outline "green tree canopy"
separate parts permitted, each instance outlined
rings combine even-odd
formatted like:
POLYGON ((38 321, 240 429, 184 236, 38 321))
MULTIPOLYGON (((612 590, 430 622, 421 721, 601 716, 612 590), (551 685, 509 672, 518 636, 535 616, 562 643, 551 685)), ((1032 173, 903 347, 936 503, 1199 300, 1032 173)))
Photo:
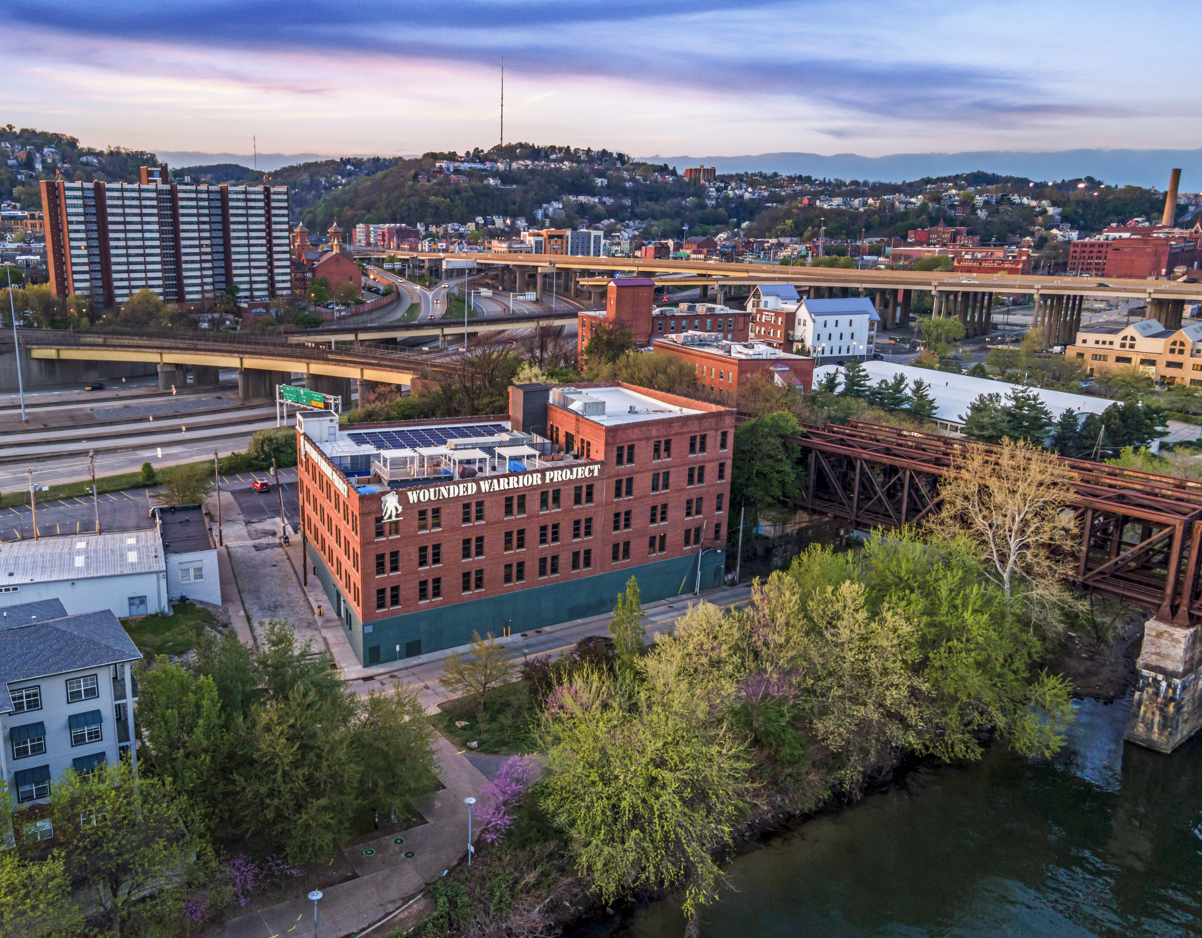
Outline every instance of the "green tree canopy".
POLYGON ((799 426, 796 417, 788 413, 775 413, 759 417, 736 427, 731 482, 731 507, 746 501, 760 508, 773 508, 799 484, 798 451, 796 446, 787 442, 786 437, 798 434, 799 426))

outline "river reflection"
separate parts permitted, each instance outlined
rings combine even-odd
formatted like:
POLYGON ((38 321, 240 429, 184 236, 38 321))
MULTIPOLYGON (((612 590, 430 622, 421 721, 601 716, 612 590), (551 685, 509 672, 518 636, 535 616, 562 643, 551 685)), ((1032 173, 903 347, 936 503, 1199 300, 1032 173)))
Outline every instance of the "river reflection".
MULTIPOLYGON (((803 824, 734 860, 728 867, 732 888, 705 914, 700 934, 706 938, 829 938, 872 936, 1112 936, 1160 938, 1202 935, 1202 739, 1197 737, 1168 758, 1122 743, 1129 701, 1110 705, 1084 701, 1064 751, 1051 761, 1025 762, 994 748, 975 766, 912 772, 900 790, 872 797, 850 809, 803 824)), ((683 935, 684 922, 675 903, 663 902, 641 911, 620 931, 623 938, 683 935)))

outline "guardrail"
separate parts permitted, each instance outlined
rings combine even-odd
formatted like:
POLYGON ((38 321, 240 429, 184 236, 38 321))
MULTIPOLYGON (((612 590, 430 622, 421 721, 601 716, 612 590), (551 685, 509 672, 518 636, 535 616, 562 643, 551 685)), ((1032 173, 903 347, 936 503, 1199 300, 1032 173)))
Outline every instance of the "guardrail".
MULTIPOLYGON (((182 333, 177 330, 163 330, 84 332, 24 329, 18 332, 20 342, 31 348, 152 348, 156 351, 210 352, 243 355, 264 354, 301 361, 322 361, 352 365, 368 362, 409 371, 420 369, 438 370, 439 366, 422 356, 407 352, 360 346, 350 349, 331 348, 325 345, 289 342, 288 337, 297 333, 256 336, 228 334, 182 333)), ((11 344, 11 336, 5 335, 0 340, 0 345, 11 344)))

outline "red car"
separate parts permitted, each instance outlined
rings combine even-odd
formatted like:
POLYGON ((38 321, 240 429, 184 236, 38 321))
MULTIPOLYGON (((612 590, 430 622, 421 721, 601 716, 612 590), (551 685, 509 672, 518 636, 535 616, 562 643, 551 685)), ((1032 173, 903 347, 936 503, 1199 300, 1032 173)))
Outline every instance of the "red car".
POLYGON ((252 484, 252 489, 257 492, 271 492, 271 483, 268 481, 255 479, 252 484))

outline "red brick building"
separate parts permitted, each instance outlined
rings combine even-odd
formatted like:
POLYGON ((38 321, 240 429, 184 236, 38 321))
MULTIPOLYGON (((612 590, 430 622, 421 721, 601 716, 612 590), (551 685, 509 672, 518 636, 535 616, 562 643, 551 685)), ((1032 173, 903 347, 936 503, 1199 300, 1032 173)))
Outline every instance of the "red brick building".
POLYGON ((705 303, 682 303, 675 307, 662 307, 652 310, 653 337, 661 337, 690 331, 700 331, 721 333, 727 341, 744 342, 750 338, 750 328, 751 314, 745 311, 732 309, 721 305, 705 303))
POLYGON ((341 285, 348 282, 352 283, 358 293, 362 293, 362 273, 356 262, 348 255, 343 253, 342 230, 335 222, 328 231, 330 251, 319 258, 311 268, 310 281, 324 276, 329 282, 329 295, 332 297, 341 285))
POLYGON ((654 306, 655 288, 654 281, 648 278, 617 278, 608 284, 604 318, 592 312, 581 312, 578 316, 578 359, 582 364, 584 360, 584 351, 594 333, 603 326, 615 327, 626 326, 632 330, 635 346, 644 347, 650 342, 652 331, 652 313, 654 306))
POLYGON ((510 388, 510 415, 494 418, 339 427, 336 414, 298 414, 299 493, 305 553, 363 664, 383 662, 468 643, 474 633, 510 634, 610 610, 630 575, 637 577, 644 602, 722 585, 735 411, 722 406, 617 384, 557 388, 527 384, 510 388))
POLYGON ((1202 261, 1202 227, 1195 225, 1194 229, 1187 231, 1159 226, 1129 227, 1113 227, 1106 229, 1100 237, 1070 242, 1067 272, 1081 276, 1142 279, 1172 276, 1176 268, 1197 269, 1202 261))
POLYGON ((953 271, 968 273, 1000 273, 1026 275, 1031 273, 1031 262, 1028 249, 1020 249, 1017 254, 989 253, 971 251, 955 253, 953 260, 953 271))
POLYGON ((953 246, 979 246, 979 236, 968 234, 966 227, 947 227, 941 218, 938 225, 924 229, 909 230, 907 234, 907 243, 915 245, 924 245, 948 247, 953 246))
POLYGON ((766 372, 779 384, 793 386, 804 392, 812 390, 814 359, 785 353, 762 342, 725 342, 718 333, 690 332, 654 339, 653 349, 681 358, 694 367, 694 386, 709 394, 712 399, 733 406, 737 404, 739 386, 766 372))
POLYGON ((695 167, 686 168, 684 172, 685 177, 687 181, 704 184, 716 182, 716 167, 709 167, 699 166, 695 167))

